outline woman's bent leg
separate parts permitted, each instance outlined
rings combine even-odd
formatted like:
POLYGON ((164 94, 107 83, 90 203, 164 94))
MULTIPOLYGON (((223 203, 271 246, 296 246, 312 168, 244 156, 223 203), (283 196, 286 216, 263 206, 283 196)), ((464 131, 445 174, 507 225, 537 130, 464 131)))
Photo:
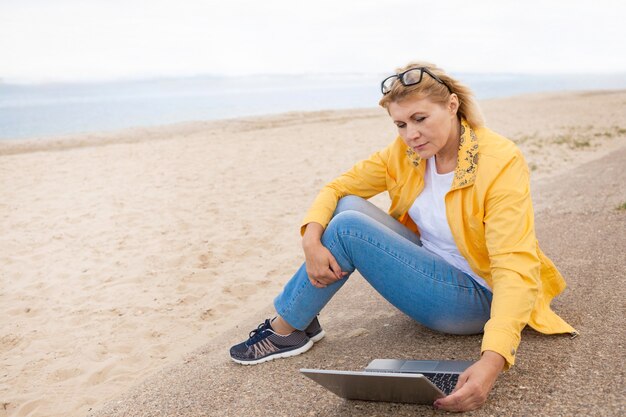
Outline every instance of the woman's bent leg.
MULTIPOLYGON (((277 297, 274 302, 277 313, 289 326, 302 330, 307 326, 345 282, 348 276, 332 285, 321 289, 313 287, 310 283, 304 262, 299 269, 277 297), (327 290, 321 293, 312 290, 327 290)), ((339 200, 329 227, 335 222, 334 218, 340 213, 354 211, 364 214, 397 234, 396 238, 404 238, 417 245, 421 245, 418 235, 413 232, 370 202, 358 196, 349 195, 339 200)), ((327 240, 322 237, 322 242, 325 247, 329 248, 327 240)), ((346 269, 342 267, 342 271, 351 272, 346 269)))
POLYGON ((340 213, 348 211, 355 211, 360 212, 375 220, 379 223, 383 225, 404 238, 420 246, 421 244, 419 236, 385 212, 369 201, 357 196, 349 195, 339 200, 337 207, 333 215, 333 217, 340 213))
MULTIPOLYGON (((448 333, 467 334, 480 332, 489 317, 491 293, 477 284, 467 275, 451 266, 439 257, 429 252, 409 239, 401 238, 398 233, 367 214, 354 210, 343 209, 333 218, 322 238, 322 242, 331 252, 343 270, 350 273, 357 269, 381 295, 406 314, 427 327, 448 333)), ((295 328, 304 329, 346 281, 347 277, 322 289, 310 285, 304 264, 289 282, 274 303, 279 315, 295 328)))

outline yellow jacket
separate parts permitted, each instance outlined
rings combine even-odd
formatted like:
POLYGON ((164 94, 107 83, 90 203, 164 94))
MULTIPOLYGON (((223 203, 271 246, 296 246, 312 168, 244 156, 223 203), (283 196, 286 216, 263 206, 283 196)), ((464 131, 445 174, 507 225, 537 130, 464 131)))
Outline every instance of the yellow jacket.
MULTIPOLYGON (((565 333, 577 334, 576 330, 551 310, 550 301, 565 289, 565 281, 552 262, 542 252, 535 237, 533 209, 531 200, 528 168, 521 153, 514 143, 486 128, 472 129, 463 119, 457 165, 451 189, 445 196, 446 214, 451 231, 460 253, 465 257, 473 271, 484 279, 493 292, 490 320, 485 325, 481 351, 490 350, 501 354, 507 361, 506 369, 514 364, 516 351, 520 342, 522 329, 528 324, 537 331, 548 334, 565 333)), ((367 199, 386 190, 391 198, 389 214, 417 233, 417 227, 408 214, 409 209, 424 187, 425 163, 398 137, 393 143, 355 166, 325 186, 318 195, 303 221, 301 231, 309 222, 318 222, 326 228, 340 198, 347 195, 356 195, 367 199)))

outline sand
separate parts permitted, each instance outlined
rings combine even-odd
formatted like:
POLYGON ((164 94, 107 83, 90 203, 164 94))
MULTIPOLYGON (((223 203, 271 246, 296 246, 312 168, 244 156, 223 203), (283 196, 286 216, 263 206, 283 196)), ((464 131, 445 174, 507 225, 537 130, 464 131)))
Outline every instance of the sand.
MULTIPOLYGON (((142 393, 150 398, 148 387, 160 386, 159 399, 175 398, 170 415, 202 415, 198 410, 185 412, 185 391, 191 405, 200 386, 219 389, 220 377, 204 384, 207 365, 217 366, 230 383, 244 381, 249 393, 256 370, 247 373, 230 365, 226 352, 229 344, 242 338, 270 309, 272 299, 302 260, 298 227, 303 214, 321 186, 355 162, 387 144, 395 135, 394 127, 381 109, 297 113, 214 122, 193 122, 164 127, 39 140, 0 143, 0 228, 0 303, 4 312, 0 319, 0 416, 81 416, 99 409, 101 415, 136 415, 150 407, 129 408, 142 393), (124 409, 100 408, 117 397, 124 409), (196 362, 203 366, 190 374, 196 362)), ((544 218, 558 223, 564 216, 551 217, 552 209, 562 213, 578 213, 590 203, 587 194, 571 186, 564 190, 555 178, 568 179, 582 167, 618 155, 617 168, 624 170, 626 138, 626 91, 530 95, 482 102, 489 126, 519 143, 530 164, 538 223, 544 218)), ((358 334, 329 332, 321 365, 341 365, 347 354, 339 347, 349 345, 358 359, 373 356, 377 349, 346 343, 363 336, 372 338, 414 326, 370 293, 372 309, 381 313, 358 334)), ((327 313, 338 329, 356 323, 363 311, 345 302, 327 313)), ((603 201, 605 211, 621 226, 626 212, 614 208, 626 201, 623 185, 603 201)), ((550 254, 564 271, 575 275, 581 265, 580 257, 567 257, 554 245, 550 254)), ((234 409, 218 391, 211 415, 236 415, 251 403, 234 409)), ((626 264, 614 242, 598 240, 601 249, 624 271, 626 264)), ((561 345, 549 338, 531 336, 525 350, 561 345)), ((510 376, 494 394, 494 404, 507 405, 499 396, 509 393, 510 376)), ((278 363, 267 368, 287 378, 286 370, 278 363)), ((595 187, 616 186, 607 175, 595 187)), ((420 330, 439 343, 449 338, 420 330)), ((578 325, 585 311, 571 309, 578 325)), ((384 195, 374 199, 383 208, 386 204, 384 195)), ((282 390, 287 398, 301 392, 282 390)), ((312 415, 332 415, 342 408, 312 415)), ((533 383, 518 375, 519 384, 533 383)), ((517 359, 532 370, 532 362, 517 359)))

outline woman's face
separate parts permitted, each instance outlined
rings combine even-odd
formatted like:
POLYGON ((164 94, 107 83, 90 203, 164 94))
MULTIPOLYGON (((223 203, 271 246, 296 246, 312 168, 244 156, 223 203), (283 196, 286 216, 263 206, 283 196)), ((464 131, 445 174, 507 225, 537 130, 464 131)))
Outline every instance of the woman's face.
POLYGON ((459 123, 456 115, 458 107, 458 97, 452 93, 448 102, 443 104, 436 103, 427 98, 420 99, 416 98, 410 98, 397 102, 391 102, 388 106, 388 111, 398 129, 399 134, 407 145, 412 149, 424 160, 436 155, 452 156, 457 154, 459 139, 459 123))

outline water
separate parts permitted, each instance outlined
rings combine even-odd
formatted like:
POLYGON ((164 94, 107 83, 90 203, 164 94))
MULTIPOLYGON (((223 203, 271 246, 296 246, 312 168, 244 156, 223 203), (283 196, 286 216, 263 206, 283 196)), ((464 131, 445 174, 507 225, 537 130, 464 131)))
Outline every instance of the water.
MULTIPOLYGON (((47 137, 87 132, 114 130, 131 127, 161 125, 194 120, 209 120, 297 111, 375 107, 380 97, 379 84, 384 75, 352 75, 274 75, 239 77, 203 77, 99 83, 22 85, 0 84, 0 140, 47 137)), ((472 88, 479 99, 509 96, 523 93, 566 90, 626 89, 626 73, 609 75, 512 75, 454 74, 472 88)))

